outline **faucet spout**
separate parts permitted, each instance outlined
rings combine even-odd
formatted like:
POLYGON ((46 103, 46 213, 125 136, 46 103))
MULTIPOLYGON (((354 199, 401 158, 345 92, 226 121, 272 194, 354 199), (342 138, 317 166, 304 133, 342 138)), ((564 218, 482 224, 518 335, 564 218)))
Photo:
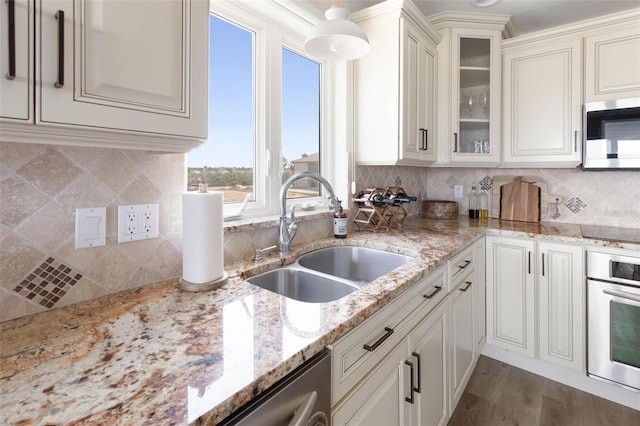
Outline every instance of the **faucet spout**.
POLYGON ((329 193, 328 198, 329 207, 330 211, 336 211, 339 207, 339 203, 333 189, 327 180, 316 172, 305 171, 291 176, 282 186, 280 192, 280 209, 279 232, 279 244, 281 253, 288 253, 290 248, 291 243, 297 232, 297 226, 295 223, 295 206, 291 210, 291 218, 288 222, 286 208, 286 199, 287 193, 292 184, 298 180, 305 178, 314 179, 324 186, 329 193))

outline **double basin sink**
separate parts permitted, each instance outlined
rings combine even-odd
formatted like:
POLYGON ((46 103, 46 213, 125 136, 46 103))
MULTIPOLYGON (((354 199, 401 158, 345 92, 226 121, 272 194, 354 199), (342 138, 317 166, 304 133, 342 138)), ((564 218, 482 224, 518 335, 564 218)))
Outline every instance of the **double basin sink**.
POLYGON ((249 283, 286 297, 305 302, 316 303, 327 303, 343 297, 414 259, 405 255, 370 248, 350 246, 340 246, 322 249, 302 255, 293 264, 278 268, 247 279, 249 283))

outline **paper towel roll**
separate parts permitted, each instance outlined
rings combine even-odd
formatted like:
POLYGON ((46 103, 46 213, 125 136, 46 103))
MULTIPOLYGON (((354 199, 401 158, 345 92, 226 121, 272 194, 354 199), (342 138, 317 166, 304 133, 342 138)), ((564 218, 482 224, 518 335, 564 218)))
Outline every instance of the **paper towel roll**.
POLYGON ((215 191, 203 193, 195 192, 183 193, 183 280, 193 284, 203 284, 220 279, 224 276, 223 231, 223 193, 215 191))

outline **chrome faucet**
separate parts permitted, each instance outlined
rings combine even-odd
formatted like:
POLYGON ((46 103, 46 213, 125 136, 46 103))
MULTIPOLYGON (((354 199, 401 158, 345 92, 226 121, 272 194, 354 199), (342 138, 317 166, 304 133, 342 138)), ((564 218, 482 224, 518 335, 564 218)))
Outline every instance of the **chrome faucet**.
POLYGON ((290 186, 299 179, 308 178, 314 179, 323 185, 329 193, 328 197, 329 211, 336 211, 339 207, 339 203, 333 189, 327 180, 315 172, 305 171, 291 176, 282 186, 280 192, 280 200, 281 206, 280 210, 279 233, 279 244, 281 253, 288 253, 290 248, 291 243, 297 232, 297 226, 295 223, 295 206, 291 206, 291 217, 289 222, 287 219, 286 205, 287 197, 287 193, 290 186))

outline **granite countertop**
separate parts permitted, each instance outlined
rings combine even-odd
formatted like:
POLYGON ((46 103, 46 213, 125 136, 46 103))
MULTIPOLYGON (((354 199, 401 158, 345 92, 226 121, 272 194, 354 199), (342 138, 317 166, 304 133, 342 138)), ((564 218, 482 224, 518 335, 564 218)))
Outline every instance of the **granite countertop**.
POLYGON ((295 247, 290 255, 281 258, 276 254, 267 255, 263 263, 256 265, 249 261, 227 266, 229 281, 218 290, 202 293, 181 292, 173 280, 18 319, 0 323, 0 377, 1 381, 0 422, 4 424, 187 424, 215 424, 350 330, 465 247, 486 234, 528 237, 640 250, 640 245, 583 239, 578 225, 509 222, 493 220, 482 226, 463 217, 450 221, 412 219, 405 222, 403 229, 380 233, 358 232, 343 240, 328 239, 295 247), (334 245, 362 245, 416 256, 416 260, 371 283, 362 289, 331 303, 309 304, 285 298, 247 283, 244 278, 292 261, 302 253, 334 245))

